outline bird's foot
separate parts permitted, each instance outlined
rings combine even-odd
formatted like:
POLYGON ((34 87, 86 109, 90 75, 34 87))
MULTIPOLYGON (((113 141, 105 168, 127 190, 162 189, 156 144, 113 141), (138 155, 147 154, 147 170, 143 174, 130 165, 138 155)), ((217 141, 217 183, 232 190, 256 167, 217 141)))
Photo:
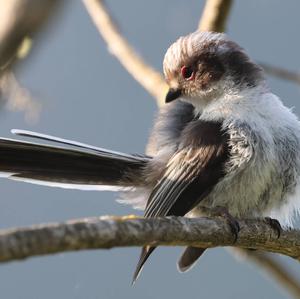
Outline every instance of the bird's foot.
POLYGON ((211 210, 211 216, 220 217, 224 218, 227 222, 234 237, 234 244, 237 240, 239 231, 240 231, 240 226, 238 222, 229 212, 225 207, 218 206, 212 209, 211 210))
POLYGON ((282 228, 280 222, 277 220, 269 217, 265 217, 264 219, 265 223, 266 223, 276 232, 277 236, 277 238, 279 238, 281 234, 282 230, 282 228))

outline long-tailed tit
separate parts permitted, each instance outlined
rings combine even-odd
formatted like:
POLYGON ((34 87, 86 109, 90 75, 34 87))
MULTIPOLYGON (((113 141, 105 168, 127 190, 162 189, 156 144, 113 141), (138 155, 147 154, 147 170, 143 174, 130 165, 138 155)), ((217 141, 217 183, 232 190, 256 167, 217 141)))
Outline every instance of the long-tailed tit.
MULTIPOLYGON (((300 159, 300 124, 297 118, 267 86, 262 69, 249 58, 242 48, 223 34, 198 31, 178 39, 167 51, 163 64, 165 77, 170 89, 166 97, 167 104, 161 110, 157 118, 151 138, 151 145, 153 156, 124 154, 50 136, 25 131, 15 130, 16 134, 57 142, 60 146, 53 146, 2 138, 0 142, 0 171, 11 179, 23 181, 70 188, 124 191, 123 201, 145 210, 145 217, 156 217, 172 215, 195 217, 222 206, 228 213, 229 224, 238 231, 238 225, 231 217, 270 217, 278 219, 283 224, 289 224, 300 200, 299 187, 300 159)), ((188 247, 184 252, 178 264, 181 271, 189 269, 205 249, 188 247)), ((142 267, 155 247, 143 247, 134 277, 136 279, 142 267)))

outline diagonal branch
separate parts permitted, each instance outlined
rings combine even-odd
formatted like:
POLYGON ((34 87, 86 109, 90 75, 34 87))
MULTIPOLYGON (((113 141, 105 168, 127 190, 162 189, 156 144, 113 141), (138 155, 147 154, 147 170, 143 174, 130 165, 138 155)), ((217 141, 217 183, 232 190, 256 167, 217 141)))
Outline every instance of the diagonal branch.
POLYGON ((110 16, 102 0, 82 0, 85 6, 99 32, 107 44, 111 53, 117 58, 124 67, 134 78, 138 82, 155 98, 157 99, 159 106, 164 102, 167 86, 160 73, 144 62, 142 58, 138 55, 128 42, 122 35, 110 16))
POLYGON ((265 71, 267 73, 270 75, 277 77, 281 79, 293 82, 297 84, 300 84, 300 73, 295 72, 279 67, 274 66, 264 63, 260 63, 261 66, 265 71))
POLYGON ((243 250, 235 248, 234 252, 238 252, 238 254, 243 256, 265 270, 275 281, 283 287, 296 298, 300 298, 300 287, 298 277, 289 272, 284 266, 284 265, 274 258, 272 255, 265 252, 243 250))
POLYGON ((300 231, 294 230, 283 231, 278 240, 275 232, 265 222, 257 220, 240 220, 241 229, 237 242, 233 245, 233 237, 229 227, 224 219, 198 218, 191 219, 182 217, 174 217, 150 219, 131 217, 113 217, 105 216, 75 220, 57 224, 46 224, 24 228, 0 230, 0 261, 3 262, 26 258, 32 256, 50 254, 67 251, 102 248, 106 249, 114 247, 135 246, 153 245, 182 246, 196 246, 208 248, 220 246, 233 246, 241 248, 251 248, 283 254, 299 260, 300 256, 300 231))

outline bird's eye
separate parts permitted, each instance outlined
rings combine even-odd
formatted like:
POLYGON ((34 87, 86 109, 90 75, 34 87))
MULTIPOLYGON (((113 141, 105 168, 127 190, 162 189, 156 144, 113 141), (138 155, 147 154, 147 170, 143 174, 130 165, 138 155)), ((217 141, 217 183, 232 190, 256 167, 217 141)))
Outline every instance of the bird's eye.
POLYGON ((193 67, 183 66, 181 68, 181 73, 182 77, 186 80, 190 80, 194 79, 195 75, 194 70, 191 68, 193 67))

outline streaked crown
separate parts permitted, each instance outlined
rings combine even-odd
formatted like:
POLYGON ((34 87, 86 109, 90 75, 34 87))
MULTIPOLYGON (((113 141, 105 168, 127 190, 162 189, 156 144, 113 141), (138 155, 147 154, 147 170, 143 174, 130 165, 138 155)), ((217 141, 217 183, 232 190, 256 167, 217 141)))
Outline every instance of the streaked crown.
POLYGON ((209 88, 212 84, 221 79, 231 80, 236 86, 249 87, 255 86, 264 79, 261 68, 256 63, 252 62, 243 49, 239 45, 232 41, 224 33, 205 32, 197 31, 186 36, 180 38, 170 46, 165 55, 163 67, 166 80, 170 85, 174 85, 174 81, 186 94, 193 93, 197 87, 204 90, 209 88), (185 74, 187 69, 189 74, 195 73, 193 78, 185 74))

